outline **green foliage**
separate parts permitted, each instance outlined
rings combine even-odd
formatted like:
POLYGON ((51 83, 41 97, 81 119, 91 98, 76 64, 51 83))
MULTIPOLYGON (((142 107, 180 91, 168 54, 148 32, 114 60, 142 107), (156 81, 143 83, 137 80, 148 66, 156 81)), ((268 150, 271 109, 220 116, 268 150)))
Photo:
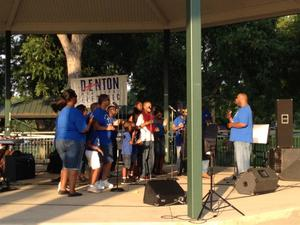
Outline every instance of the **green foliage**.
MULTIPOLYGON (((203 101, 206 106, 215 112, 217 118, 221 121, 227 109, 235 107, 233 101, 237 93, 241 91, 248 93, 255 117, 256 122, 274 123, 275 119, 275 103, 277 98, 294 98, 295 113, 300 110, 300 86, 300 15, 290 16, 244 23, 214 28, 204 29, 202 35, 203 101)), ((88 36, 84 43, 82 58, 82 76, 93 76, 117 74, 126 74, 130 75, 131 90, 129 94, 130 101, 149 99, 161 106, 163 102, 163 63, 164 59, 163 46, 163 33, 148 33, 144 34, 95 34, 88 36)), ((51 35, 19 35, 12 38, 13 54, 13 89, 22 96, 56 96, 66 83, 66 64, 63 51, 56 37, 51 35)), ((169 69, 169 100, 171 105, 175 105, 178 100, 185 102, 186 96, 186 47, 185 32, 175 32, 171 34, 169 69)), ((4 75, 4 60, 0 57, 0 87, 3 91, 4 75)), ((0 35, 0 56, 4 51, 4 38, 0 35)), ((296 124, 300 126, 299 116, 296 116, 296 124)))
POLYGON ((300 53, 300 29, 299 16, 289 16, 276 19, 271 19, 208 29, 204 31, 203 45, 204 47, 203 56, 204 69, 203 73, 204 87, 204 95, 209 101, 211 107, 215 107, 217 116, 222 118, 228 108, 232 108, 234 96, 240 91, 248 93, 256 122, 274 123, 275 119, 275 107, 276 99, 281 98, 294 98, 294 106, 296 110, 300 110, 300 102, 297 98, 300 93, 298 86, 300 79, 299 75, 300 69, 300 61, 299 57, 300 53))
POLYGON ((58 44, 55 36, 45 35, 29 35, 22 44, 20 51, 20 58, 21 64, 15 72, 14 77, 16 81, 16 87, 17 91, 24 95, 30 95, 39 97, 44 96, 42 97, 56 96, 64 86, 66 82, 65 67, 65 59, 62 48, 58 44))

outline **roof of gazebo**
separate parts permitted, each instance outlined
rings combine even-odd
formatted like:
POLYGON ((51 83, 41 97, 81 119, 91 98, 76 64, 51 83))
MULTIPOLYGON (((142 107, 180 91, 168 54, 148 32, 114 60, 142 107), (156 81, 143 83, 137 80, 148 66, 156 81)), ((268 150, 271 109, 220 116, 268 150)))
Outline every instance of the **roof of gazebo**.
MULTIPOLYGON (((12 103, 11 110, 11 115, 13 119, 52 119, 57 117, 57 115, 53 110, 50 105, 50 100, 36 99, 34 100, 26 101, 13 104, 12 103)), ((4 118, 5 116, 5 110, 4 105, 0 105, 0 119, 4 118)))
MULTIPOLYGON (((112 33, 117 32, 137 32, 158 31, 166 29, 177 30, 181 30, 185 29, 186 21, 186 0, 75 0, 0 0, 0 33, 9 30, 15 33, 87 33, 108 32, 112 33)), ((209 27, 227 24, 272 17, 296 13, 300 12, 300 0, 202 0, 202 23, 203 27, 209 27)))

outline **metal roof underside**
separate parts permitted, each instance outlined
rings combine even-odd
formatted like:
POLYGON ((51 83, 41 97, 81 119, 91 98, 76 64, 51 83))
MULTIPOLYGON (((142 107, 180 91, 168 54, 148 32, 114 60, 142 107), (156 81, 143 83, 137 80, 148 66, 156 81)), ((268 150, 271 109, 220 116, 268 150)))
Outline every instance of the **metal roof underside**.
MULTIPOLYGON (((184 30, 186 25, 186 0, 0 0, 0 33, 10 30, 14 33, 99 33, 108 32, 112 33, 127 32, 142 32, 161 31, 165 29, 176 30, 184 30)), ((300 0, 202 0, 202 27, 209 27, 241 22, 298 13, 300 10, 300 0)))
MULTIPOLYGON (((48 101, 40 99, 36 100, 32 100, 27 102, 19 102, 21 103, 12 104, 11 109, 11 117, 14 119, 47 119, 56 118, 56 114, 52 109, 49 101, 48 101)), ((4 106, 0 106, 0 119, 4 119, 4 106)))

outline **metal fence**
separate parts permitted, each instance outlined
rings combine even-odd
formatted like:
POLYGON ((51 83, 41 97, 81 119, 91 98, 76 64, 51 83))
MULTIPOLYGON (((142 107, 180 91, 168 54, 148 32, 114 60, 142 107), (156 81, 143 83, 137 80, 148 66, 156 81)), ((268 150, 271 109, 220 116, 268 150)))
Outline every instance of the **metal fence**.
MULTIPOLYGON (((24 142, 20 144, 13 147, 16 150, 20 150, 21 152, 34 154, 33 155, 37 162, 42 163, 47 163, 49 158, 49 154, 54 150, 54 134, 40 134, 32 133, 27 136, 19 136, 19 138, 24 140, 24 142)), ((229 141, 227 136, 222 135, 217 137, 216 161, 216 165, 221 166, 234 166, 234 154, 233 143, 229 141)), ((269 142, 267 145, 261 144, 254 144, 252 153, 251 158, 251 165, 256 166, 265 166, 268 156, 268 151, 276 146, 276 138, 274 134, 269 137, 269 142)), ((294 132, 293 142, 295 148, 300 148, 300 133, 294 132)))
POLYGON ((21 151, 22 152, 27 153, 31 153, 34 157, 37 163, 47 163, 49 158, 49 154, 54 150, 54 141, 53 143, 54 138, 44 137, 29 137, 31 138, 26 137, 25 139, 24 137, 24 143, 21 144, 16 146, 16 149, 21 151))
MULTIPOLYGON (((37 163, 46 163, 48 162, 50 153, 54 150, 54 133, 52 132, 32 132, 28 133, 13 133, 12 136, 18 139, 24 140, 22 142, 11 147, 14 150, 18 150, 25 153, 31 153, 34 157, 37 163)), ((2 134, 0 134, 0 136, 5 136, 2 134)))
MULTIPOLYGON (((226 136, 218 136, 217 140, 216 161, 216 165, 221 166, 234 166, 234 154, 233 143, 229 141, 228 137, 226 136)), ((271 135, 269 138, 269 143, 267 144, 253 144, 252 148, 251 161, 251 165, 254 166, 265 166, 267 162, 269 150, 276 147, 276 139, 275 135, 271 135)), ((293 143, 293 147, 298 148, 300 148, 300 137, 299 133, 294 132, 293 143)))

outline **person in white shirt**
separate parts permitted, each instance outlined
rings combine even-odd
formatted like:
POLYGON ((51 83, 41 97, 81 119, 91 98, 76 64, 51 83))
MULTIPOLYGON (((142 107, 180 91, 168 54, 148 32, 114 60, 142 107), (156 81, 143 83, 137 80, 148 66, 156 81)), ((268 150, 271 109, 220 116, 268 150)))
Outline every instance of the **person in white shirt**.
POLYGON ((139 116, 136 123, 136 126, 140 127, 140 138, 143 144, 143 165, 141 177, 140 179, 142 180, 150 178, 151 180, 151 174, 153 169, 154 163, 154 135, 153 135, 155 128, 153 121, 154 123, 154 117, 152 114, 152 106, 151 102, 147 101, 143 103, 143 111, 139 116))

